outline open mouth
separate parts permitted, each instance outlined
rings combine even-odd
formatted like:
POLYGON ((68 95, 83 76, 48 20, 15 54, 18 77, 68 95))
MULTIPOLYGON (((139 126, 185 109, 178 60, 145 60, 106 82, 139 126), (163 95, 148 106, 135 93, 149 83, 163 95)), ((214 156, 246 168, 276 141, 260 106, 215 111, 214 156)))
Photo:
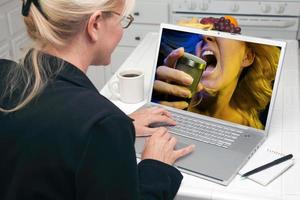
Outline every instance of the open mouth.
POLYGON ((216 56, 215 56, 213 52, 209 50, 206 50, 202 52, 201 57, 202 59, 206 61, 207 64, 205 72, 206 71, 213 71, 215 69, 217 62, 216 56))

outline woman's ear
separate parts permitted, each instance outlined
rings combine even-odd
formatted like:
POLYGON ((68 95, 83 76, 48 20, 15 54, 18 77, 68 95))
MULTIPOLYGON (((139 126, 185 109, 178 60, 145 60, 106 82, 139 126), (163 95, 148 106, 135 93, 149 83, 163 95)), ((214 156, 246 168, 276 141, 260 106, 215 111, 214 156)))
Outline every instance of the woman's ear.
POLYGON ((245 54, 243 59, 242 62, 241 66, 244 67, 249 67, 253 63, 255 58, 255 54, 253 50, 252 49, 247 47, 245 51, 245 54))
POLYGON ((102 18, 102 12, 100 11, 96 11, 90 16, 87 23, 86 30, 87 35, 91 42, 96 42, 99 38, 99 30, 101 30, 102 18))

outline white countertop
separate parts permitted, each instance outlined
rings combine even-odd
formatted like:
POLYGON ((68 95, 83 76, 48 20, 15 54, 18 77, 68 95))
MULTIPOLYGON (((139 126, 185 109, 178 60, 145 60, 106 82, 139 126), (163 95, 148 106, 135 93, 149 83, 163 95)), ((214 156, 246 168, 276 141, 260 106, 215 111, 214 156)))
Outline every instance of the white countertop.
MULTIPOLYGON (((280 81, 272 119, 270 131, 267 141, 263 145, 277 150, 283 153, 293 153, 295 160, 295 165, 281 176, 267 186, 262 186, 248 179, 243 180, 238 176, 227 186, 223 186, 190 175, 184 174, 184 178, 176 199, 179 200, 209 199, 232 200, 240 199, 245 200, 281 199, 288 200, 300 200, 300 166, 298 163, 300 160, 300 120, 300 74, 298 41, 287 41, 287 49, 283 69, 283 73, 280 81)), ((150 80, 155 60, 156 48, 158 38, 158 34, 150 32, 124 63, 119 70, 126 68, 138 68, 144 70, 145 76, 145 101, 137 104, 125 104, 112 97, 106 84, 101 91, 101 93, 105 96, 126 113, 130 113, 142 106, 148 98, 150 87, 150 80)), ((113 75, 112 79, 116 78, 113 75)))

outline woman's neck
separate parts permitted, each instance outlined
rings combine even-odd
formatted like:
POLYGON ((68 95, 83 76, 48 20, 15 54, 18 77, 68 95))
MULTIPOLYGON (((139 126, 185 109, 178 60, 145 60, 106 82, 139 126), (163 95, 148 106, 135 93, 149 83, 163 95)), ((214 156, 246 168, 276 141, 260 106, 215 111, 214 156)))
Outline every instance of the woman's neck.
POLYGON ((237 81, 234 81, 225 88, 224 88, 220 91, 219 91, 214 95, 205 95, 205 93, 199 96, 203 96, 203 98, 200 103, 200 104, 195 106, 195 107, 192 106, 188 109, 194 112, 197 112, 207 114, 210 116, 213 116, 218 118, 225 119, 229 117, 233 112, 234 114, 234 110, 231 105, 231 99, 237 84, 237 81))
POLYGON ((79 69, 85 73, 87 72, 88 68, 91 64, 91 55, 89 55, 89 51, 85 47, 85 45, 81 45, 80 39, 78 40, 73 41, 75 42, 71 42, 65 46, 64 47, 56 48, 52 46, 46 46, 48 47, 42 49, 44 52, 62 59, 72 64, 79 69))
POLYGON ((217 99, 215 104, 212 109, 213 111, 214 109, 214 115, 217 116, 221 116, 225 114, 231 109, 230 102, 231 99, 235 88, 236 87, 236 83, 229 86, 223 90, 218 93, 217 99))
POLYGON ((211 115, 220 119, 224 119, 229 121, 241 124, 243 124, 245 123, 242 115, 236 109, 232 107, 231 101, 232 97, 237 85, 237 82, 234 82, 226 88, 220 92, 217 98, 216 103, 212 109, 213 110, 213 114, 212 112, 211 115))

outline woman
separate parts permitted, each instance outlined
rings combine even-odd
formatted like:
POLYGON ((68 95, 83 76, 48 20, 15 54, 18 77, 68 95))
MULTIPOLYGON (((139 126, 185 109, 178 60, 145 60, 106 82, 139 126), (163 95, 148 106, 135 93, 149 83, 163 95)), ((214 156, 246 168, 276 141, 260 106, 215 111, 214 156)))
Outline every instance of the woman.
POLYGON ((0 60, 0 136, 1 140, 0 151, 1 160, 0 165, 0 199, 142 199, 170 199, 174 198, 182 180, 182 176, 178 170, 171 166, 177 159, 188 154, 193 150, 193 145, 180 150, 173 150, 177 140, 169 134, 165 128, 152 129, 147 126, 152 123, 160 121, 175 125, 169 113, 160 108, 151 108, 134 113, 128 117, 104 97, 100 95, 85 74, 89 65, 106 65, 110 63, 111 54, 123 35, 123 28, 127 28, 133 20, 132 16, 128 15, 134 4, 134 0, 88 0, 84 1, 70 0, 29 0, 24 2, 22 11, 29 36, 36 42, 36 47, 29 51, 21 65, 5 60, 0 60), (134 147, 135 136, 152 135, 146 143, 141 162, 137 167, 134 147))
POLYGON ((245 42, 217 37, 205 36, 201 36, 195 48, 195 55, 204 59, 207 63, 206 69, 203 73, 202 77, 198 86, 198 91, 192 98, 190 92, 186 86, 190 85, 193 81, 192 77, 174 68, 178 59, 184 54, 184 48, 179 48, 173 51, 165 60, 165 65, 158 67, 155 85, 156 92, 187 98, 191 98, 191 103, 184 101, 176 101, 160 100, 162 104, 168 105, 182 109, 187 109, 193 112, 199 113, 236 123, 256 128, 263 129, 265 124, 264 111, 267 107, 271 99, 272 87, 279 58, 280 49, 276 47, 265 45, 245 42), (169 74, 173 74, 172 78, 169 74))

